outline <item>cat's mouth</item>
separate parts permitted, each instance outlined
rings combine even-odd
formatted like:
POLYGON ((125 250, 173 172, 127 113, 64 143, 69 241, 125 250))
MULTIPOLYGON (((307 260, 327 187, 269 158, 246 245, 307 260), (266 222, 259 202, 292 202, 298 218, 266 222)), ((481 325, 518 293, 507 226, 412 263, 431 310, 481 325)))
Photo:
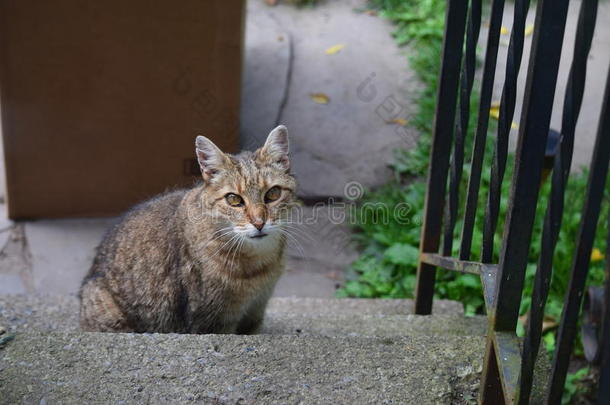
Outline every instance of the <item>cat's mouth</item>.
POLYGON ((260 233, 250 236, 250 238, 255 239, 263 238, 267 236, 269 234, 265 233, 260 233))

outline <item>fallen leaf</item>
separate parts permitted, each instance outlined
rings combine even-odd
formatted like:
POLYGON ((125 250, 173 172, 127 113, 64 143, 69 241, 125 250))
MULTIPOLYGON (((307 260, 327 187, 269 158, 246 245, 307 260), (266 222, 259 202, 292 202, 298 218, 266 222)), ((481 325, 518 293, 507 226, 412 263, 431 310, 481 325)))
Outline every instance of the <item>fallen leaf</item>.
POLYGON ((553 320, 554 319, 549 319, 545 317, 545 320, 543 321, 542 328, 542 333, 545 333, 550 330, 555 329, 558 325, 557 321, 553 320))
POLYGON ((490 116, 495 119, 498 120, 499 118, 499 105, 497 106, 492 106, 490 109, 490 116))
POLYGON ((265 0, 265 3, 269 6, 273 6, 277 5, 278 1, 279 0, 265 0))
MULTIPOLYGON (((495 102, 491 104, 490 112, 490 116, 495 119, 499 121, 500 111, 499 113, 500 104, 499 102, 495 102)), ((512 120, 511 125, 511 129, 517 130, 518 128, 518 124, 512 120)))
POLYGON ((390 123, 397 124, 404 127, 405 126, 406 126, 408 122, 406 119, 402 118, 397 118, 392 120, 388 122, 390 123))
POLYGON ((345 46, 344 44, 338 44, 333 46, 332 46, 325 50, 325 53, 328 55, 333 55, 341 51, 345 46))
POLYGON ((342 280, 342 274, 336 271, 331 271, 326 274, 326 277, 330 279, 335 281, 339 281, 342 280))
POLYGON ((528 24, 525 29, 524 34, 526 37, 532 35, 532 34, 534 30, 534 25, 532 24, 528 24))
POLYGON ((501 26, 500 34, 501 33, 503 35, 507 35, 511 32, 510 31, 507 27, 503 26, 501 26))
MULTIPOLYGON (((549 315, 545 315, 542 324, 542 333, 545 333, 550 330, 557 328, 558 324, 557 320, 553 317, 549 315)), ((527 325, 530 313, 529 312, 519 317, 519 320, 521 324, 522 324, 524 328, 528 326, 527 325)))
POLYGON ((591 262, 598 262, 604 260, 605 257, 604 256, 602 252, 598 248, 594 248, 591 253, 591 262))
POLYGON ((373 10, 369 9, 364 12, 370 16, 377 16, 377 14, 378 14, 376 10, 373 10))
POLYGON ((330 100, 330 98, 324 93, 310 93, 309 95, 310 97, 315 103, 320 104, 328 104, 330 100))

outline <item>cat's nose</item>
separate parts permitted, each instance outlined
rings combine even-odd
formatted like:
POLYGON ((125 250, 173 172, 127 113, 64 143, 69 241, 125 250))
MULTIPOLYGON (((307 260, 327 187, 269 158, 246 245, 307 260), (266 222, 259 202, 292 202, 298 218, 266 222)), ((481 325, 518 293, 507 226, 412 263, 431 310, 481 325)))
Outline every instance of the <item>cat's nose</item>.
POLYGON ((265 221, 261 219, 257 219, 253 221, 252 224, 257 230, 261 231, 263 228, 265 224, 265 221))

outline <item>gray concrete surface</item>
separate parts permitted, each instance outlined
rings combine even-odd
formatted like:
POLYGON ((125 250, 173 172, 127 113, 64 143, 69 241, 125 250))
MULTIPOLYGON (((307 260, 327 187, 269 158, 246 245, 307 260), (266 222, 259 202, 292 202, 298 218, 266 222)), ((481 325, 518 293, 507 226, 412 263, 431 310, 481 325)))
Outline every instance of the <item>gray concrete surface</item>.
MULTIPOLYGON (((311 315, 330 315, 340 313, 344 315, 406 315, 413 314, 414 308, 414 304, 413 300, 407 299, 370 299, 342 298, 338 299, 303 297, 275 297, 270 300, 266 311, 280 314, 287 313, 297 314, 299 313, 311 315)), ((444 315, 463 315, 464 313, 462 304, 455 301, 438 299, 433 302, 433 313, 444 315)))
POLYGON ((246 65, 241 122, 243 141, 246 146, 257 145, 263 141, 271 125, 280 122, 287 126, 291 135, 293 167, 300 184, 300 193, 309 196, 343 196, 345 184, 355 181, 370 187, 384 183, 390 173, 386 165, 392 160, 392 150, 398 147, 408 147, 414 145, 414 134, 390 121, 397 118, 409 118, 414 110, 413 89, 419 86, 407 64, 407 50, 397 48, 391 35, 393 28, 387 20, 355 11, 359 8, 366 8, 367 0, 341 0, 325 1, 312 8, 300 8, 281 3, 275 7, 267 7, 263 1, 250 0, 248 4, 246 47, 246 65), (329 104, 315 104, 310 97, 311 93, 324 93, 330 98, 329 104), (346 45, 341 51, 328 56, 324 50, 338 44, 346 45))
POLYGON ((97 403, 200 403, 246 404, 261 403, 276 404, 323 403, 344 404, 397 403, 448 404, 475 395, 485 342, 482 337, 413 337, 373 339, 280 336, 103 334, 89 333, 21 333, 0 352, 0 376, 1 404, 27 403, 70 404, 97 403))
MULTIPOLYGON (((445 333, 459 335, 483 335, 485 331, 482 318, 464 318, 461 304, 454 301, 439 300, 435 302, 435 317, 413 316, 413 300, 351 299, 328 299, 293 297, 276 297, 271 299, 266 312, 264 333, 275 334, 294 334, 336 336, 356 335, 363 336, 391 336, 411 334, 436 334, 445 333)), ((78 301, 75 295, 53 295, 21 294, 19 295, 0 295, 0 326, 9 332, 42 331, 78 331, 78 301)))

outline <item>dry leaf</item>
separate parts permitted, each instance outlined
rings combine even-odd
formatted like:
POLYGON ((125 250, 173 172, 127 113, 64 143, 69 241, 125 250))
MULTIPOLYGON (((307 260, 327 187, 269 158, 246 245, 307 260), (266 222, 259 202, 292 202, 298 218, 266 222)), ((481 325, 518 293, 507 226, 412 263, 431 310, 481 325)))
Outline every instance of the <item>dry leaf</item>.
POLYGON ((503 26, 501 26, 500 34, 501 33, 503 35, 507 35, 511 32, 510 31, 507 27, 503 26))
MULTIPOLYGON (((551 316, 547 315, 545 315, 543 319, 542 326, 542 333, 545 333, 550 330, 557 328, 558 324, 556 319, 551 316)), ((522 324, 524 328, 527 327, 528 320, 529 316, 529 312, 519 317, 519 320, 521 324, 522 324)))
POLYGON ((490 116, 495 119, 498 120, 499 118, 499 105, 497 106, 492 106, 490 109, 490 116))
POLYGON ((378 14, 376 10, 373 10, 369 9, 364 12, 370 16, 377 16, 377 14, 378 14))
POLYGON ((333 55, 341 51, 345 46, 344 44, 338 44, 333 46, 332 46, 325 50, 325 53, 328 55, 333 55))
POLYGON ((534 30, 534 25, 532 24, 528 24, 525 29, 524 34, 526 37, 532 35, 532 34, 534 30))
MULTIPOLYGON (((499 121, 500 111, 499 113, 500 104, 499 102, 495 102, 491 104, 490 112, 490 116, 495 119, 499 121)), ((518 128, 518 124, 512 120, 511 125, 511 129, 517 130, 518 128)))
POLYGON ((332 280, 336 281, 340 281, 343 279, 342 274, 336 271, 331 271, 326 274, 326 277, 332 280))
POLYGON ((558 325, 557 321, 549 318, 547 317, 546 316, 544 322, 543 320, 542 329, 542 333, 545 333, 550 330, 555 329, 558 325))
POLYGON ((265 0, 265 3, 269 6, 273 6, 277 5, 278 1, 279 0, 265 0))
POLYGON ((591 262, 598 262, 604 260, 604 254, 598 248, 594 248, 591 253, 591 262))
POLYGON ((405 126, 409 123, 408 122, 406 119, 401 118, 398 118, 391 120, 389 123, 397 124, 404 127, 405 126))
POLYGON ((330 100, 328 96, 324 93, 311 93, 309 96, 315 103, 320 104, 328 104, 330 100))

